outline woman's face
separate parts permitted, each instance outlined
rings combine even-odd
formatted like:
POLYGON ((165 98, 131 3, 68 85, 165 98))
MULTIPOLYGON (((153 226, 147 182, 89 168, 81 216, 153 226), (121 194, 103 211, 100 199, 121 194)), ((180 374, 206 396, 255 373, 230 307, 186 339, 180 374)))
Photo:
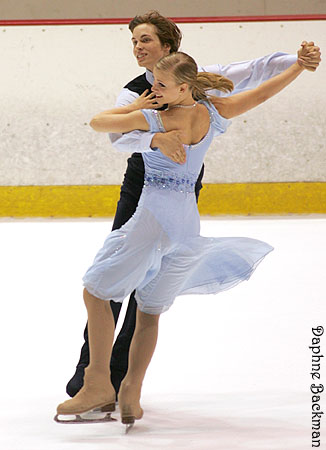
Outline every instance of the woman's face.
POLYGON ((154 65, 163 57, 169 54, 170 50, 170 46, 166 44, 162 46, 162 45, 156 32, 157 30, 155 26, 151 24, 141 24, 136 27, 135 28, 132 34, 133 52, 137 60, 139 66, 145 67, 153 72, 154 65))
POLYGON ((159 106, 166 104, 172 105, 177 104, 185 90, 185 84, 177 84, 174 77, 173 77, 172 73, 154 68, 153 75, 154 73, 154 83, 152 88, 152 92, 156 95, 156 100, 159 106))

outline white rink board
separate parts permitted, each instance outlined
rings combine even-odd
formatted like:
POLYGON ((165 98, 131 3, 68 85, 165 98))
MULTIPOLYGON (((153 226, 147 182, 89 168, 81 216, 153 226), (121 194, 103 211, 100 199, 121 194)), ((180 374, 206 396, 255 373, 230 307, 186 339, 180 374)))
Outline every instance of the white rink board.
MULTIPOLYGON (((125 84, 143 71, 137 65, 131 52, 130 34, 127 25, 0 27, 0 58, 1 62, 0 83, 1 112, 0 117, 0 185, 40 185, 121 184, 128 154, 121 154, 114 150, 106 136, 97 134, 86 124, 95 113, 113 106, 117 95, 125 84)), ((235 119, 227 134, 216 140, 206 158, 205 183, 238 182, 326 181, 326 158, 325 153, 326 131, 326 102, 325 69, 322 64, 316 74, 305 73, 281 94, 253 111, 235 119)), ((182 49, 192 55, 200 65, 221 64, 254 58, 280 50, 294 54, 303 39, 313 40, 326 50, 326 21, 300 21, 293 22, 224 23, 210 24, 179 24, 184 35, 182 49)))

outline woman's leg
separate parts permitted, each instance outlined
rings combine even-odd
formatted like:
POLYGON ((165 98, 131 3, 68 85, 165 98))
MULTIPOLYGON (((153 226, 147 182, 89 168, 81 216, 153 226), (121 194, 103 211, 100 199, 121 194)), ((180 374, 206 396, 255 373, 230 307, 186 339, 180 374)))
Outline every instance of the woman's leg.
MULTIPOLYGON (((120 229, 132 216, 136 210, 143 186, 144 180, 144 165, 141 153, 134 153, 128 160, 128 164, 120 194, 120 199, 118 203, 113 225, 112 230, 120 229)), ((135 302, 133 294, 130 299, 123 326, 117 338, 112 352, 111 371, 111 378, 117 393, 119 389, 120 384, 126 373, 128 360, 128 354, 130 343, 134 330, 135 318, 136 314, 135 309, 135 302)), ((84 379, 84 372, 89 363, 89 348, 87 330, 87 325, 83 336, 85 341, 81 350, 80 358, 75 373, 66 386, 66 392, 72 397, 76 395, 83 385, 84 379)), ((118 319, 121 307, 121 304, 110 301, 116 324, 118 319)))
MULTIPOLYGON (((75 373, 74 374, 67 384, 66 389, 67 394, 71 397, 74 397, 79 391, 82 387, 84 382, 84 377, 85 369, 89 364, 89 353, 88 330, 88 325, 87 323, 84 332, 84 343, 81 349, 80 358, 77 364, 75 373)), ((123 303, 118 303, 110 300, 110 304, 116 326, 121 308, 123 303)), ((113 371, 111 366, 111 382, 113 378, 113 371)), ((114 352, 114 346, 113 349, 114 352)))
POLYGON ((140 406, 140 400, 142 383, 148 366, 153 355, 156 345, 158 333, 158 325, 160 315, 154 315, 143 313, 137 308, 136 326, 130 348, 129 356, 128 371, 121 385, 118 397, 122 421, 129 424, 128 420, 140 419, 144 412, 140 406))
POLYGON ((90 354, 90 362, 85 372, 85 380, 83 387, 74 398, 59 405, 57 409, 58 414, 71 414, 84 412, 102 406, 109 404, 114 411, 115 391, 110 381, 110 369, 109 365, 114 334, 114 319, 109 302, 98 299, 84 289, 84 301, 87 309, 88 317, 88 330, 90 354))

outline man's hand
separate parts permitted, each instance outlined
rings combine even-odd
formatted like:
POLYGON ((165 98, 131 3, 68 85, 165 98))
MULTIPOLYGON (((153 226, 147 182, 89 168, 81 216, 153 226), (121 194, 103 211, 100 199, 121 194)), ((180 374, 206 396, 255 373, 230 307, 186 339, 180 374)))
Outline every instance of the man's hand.
POLYGON ((181 131, 177 130, 173 130, 168 132, 162 133, 156 133, 152 140, 151 147, 153 148, 158 147, 162 153, 173 161, 180 164, 184 164, 186 161, 186 152, 183 146, 181 139, 181 131))
POLYGON ((297 53, 298 57, 298 64, 302 67, 310 71, 315 71, 319 65, 321 59, 321 55, 320 48, 313 43, 315 42, 309 42, 303 41, 300 48, 297 53))

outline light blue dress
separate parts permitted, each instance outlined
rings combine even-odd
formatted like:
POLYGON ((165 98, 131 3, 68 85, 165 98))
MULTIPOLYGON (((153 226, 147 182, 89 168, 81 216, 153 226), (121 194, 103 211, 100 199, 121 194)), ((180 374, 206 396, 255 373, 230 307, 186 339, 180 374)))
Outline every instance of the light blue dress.
MULTIPOLYGON (((210 114, 210 127, 206 135, 198 144, 185 146, 188 161, 183 165, 177 164, 165 156, 158 150, 142 154, 145 167, 145 176, 144 185, 137 209, 131 219, 119 229, 111 232, 96 256, 93 264, 83 277, 84 285, 90 293, 101 299, 121 302, 135 289, 138 308, 143 312, 151 314, 159 314, 170 308, 176 296, 187 294, 210 294, 224 291, 249 278, 257 265, 273 248, 265 242, 245 237, 232 237, 212 238, 200 236, 200 221, 194 189, 206 152, 214 137, 225 132, 229 121, 221 117, 213 105, 203 101, 210 114)), ((159 112, 154 110, 142 110, 152 132, 165 132, 159 112)))

